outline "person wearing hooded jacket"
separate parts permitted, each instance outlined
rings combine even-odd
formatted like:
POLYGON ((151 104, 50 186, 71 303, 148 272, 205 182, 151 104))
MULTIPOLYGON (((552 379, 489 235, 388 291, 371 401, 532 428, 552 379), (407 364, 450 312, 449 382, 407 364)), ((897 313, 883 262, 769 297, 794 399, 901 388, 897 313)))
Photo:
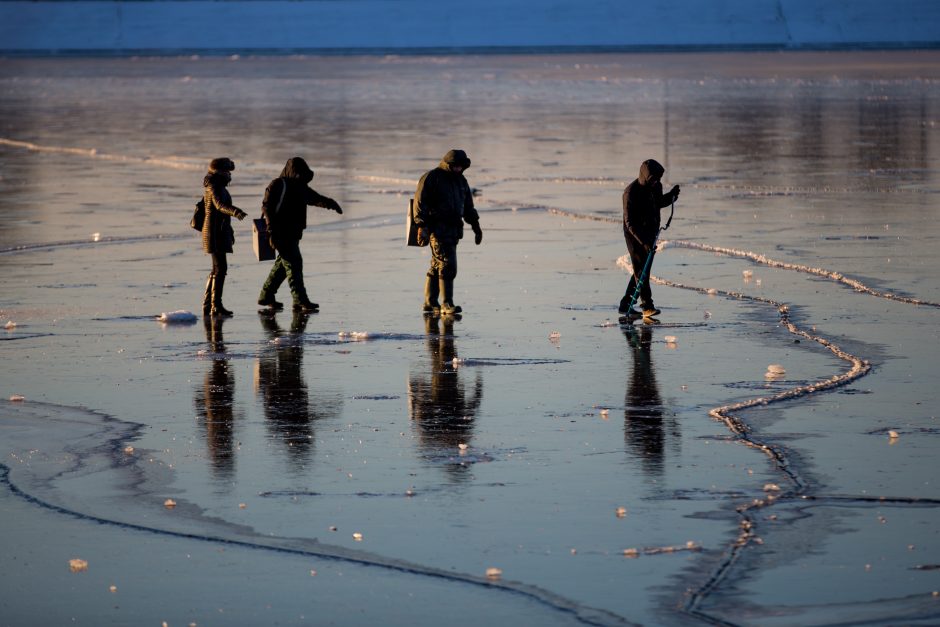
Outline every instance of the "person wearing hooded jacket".
POLYGON ((208 277, 203 302, 203 315, 224 316, 233 316, 232 312, 224 307, 222 303, 223 290, 227 271, 227 253, 233 253, 234 232, 231 226, 231 216, 243 221, 247 214, 233 205, 231 196, 226 188, 232 178, 232 172, 235 168, 234 162, 228 158, 216 158, 210 162, 208 172, 204 178, 204 195, 203 200, 205 211, 202 232, 203 249, 212 258, 212 269, 208 277))
POLYGON ((456 314, 463 310, 453 302, 454 280, 457 274, 456 246, 463 235, 463 222, 469 224, 475 235, 475 244, 480 245, 483 235, 479 223, 479 215, 474 206, 471 189, 463 173, 470 165, 471 161, 463 150, 454 149, 446 153, 438 167, 425 173, 420 179, 417 186, 413 219, 418 229, 419 244, 429 243, 431 250, 431 264, 426 276, 424 309, 425 313, 456 314), (438 304, 439 296, 443 301, 438 304))
POLYGON ((299 246, 306 224, 308 204, 333 210, 340 214, 344 212, 335 200, 321 195, 308 186, 315 174, 302 157, 294 157, 288 160, 279 177, 273 180, 266 188, 262 206, 263 216, 267 225, 271 244, 278 254, 273 266, 261 290, 258 301, 259 305, 276 309, 283 309, 283 304, 275 300, 275 294, 284 280, 288 281, 293 300, 293 310, 301 312, 316 312, 320 308, 318 304, 310 301, 305 288, 303 274, 303 262, 299 246))
POLYGON ((623 192, 623 231, 633 270, 628 286, 619 306, 619 313, 630 314, 629 307, 640 276, 649 259, 648 275, 643 278, 640 289, 640 307, 644 317, 653 317, 661 312, 654 306, 648 279, 655 253, 654 246, 660 230, 660 210, 670 205, 678 198, 680 190, 678 185, 673 186, 668 194, 663 194, 661 180, 666 170, 661 164, 650 158, 641 164, 638 178, 629 184, 623 192))

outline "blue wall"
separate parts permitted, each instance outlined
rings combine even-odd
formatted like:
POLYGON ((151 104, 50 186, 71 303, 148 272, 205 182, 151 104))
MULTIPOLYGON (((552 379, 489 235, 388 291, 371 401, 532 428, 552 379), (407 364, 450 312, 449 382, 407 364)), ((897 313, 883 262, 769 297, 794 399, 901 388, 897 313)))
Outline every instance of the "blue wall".
POLYGON ((707 47, 748 48, 936 47, 940 38, 940 0, 645 0, 475 0, 461 3, 426 0, 190 0, 108 1, 41 0, 37 1, 0 1, 0 53, 155 52, 367 51, 585 47, 623 49, 707 47))

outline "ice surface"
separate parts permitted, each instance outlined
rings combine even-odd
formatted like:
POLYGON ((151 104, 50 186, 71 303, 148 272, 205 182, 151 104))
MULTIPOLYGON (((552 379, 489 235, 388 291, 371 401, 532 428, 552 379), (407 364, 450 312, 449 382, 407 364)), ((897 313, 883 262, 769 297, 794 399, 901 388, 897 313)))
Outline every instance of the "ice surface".
POLYGON ((339 623, 350 614, 389 624, 583 624, 717 622, 802 623, 929 620, 936 571, 916 570, 937 554, 936 420, 937 276, 937 57, 934 53, 477 57, 10 60, 0 61, 0 199, 1 314, 21 326, 0 338, 6 390, 30 401, 4 404, 0 419, 5 485, 0 531, 22 572, 0 584, 5 617, 22 622, 42 602, 53 624, 113 614, 117 622, 211 623, 221 606, 255 624, 301 624, 301 615, 339 623), (257 292, 270 266, 255 263, 239 223, 224 296, 235 317, 160 327, 151 322, 169 300, 199 306, 209 262, 188 222, 207 158, 226 153, 238 162, 231 189, 236 204, 257 213, 264 187, 294 153, 307 156, 317 173, 313 186, 347 208, 341 217, 311 207, 303 248, 308 291, 322 306, 319 314, 257 313, 257 292), (421 316, 428 253, 399 241, 404 209, 418 177, 454 145, 468 149, 486 241, 479 247, 462 242, 455 298, 469 312, 461 320, 421 316), (619 195, 648 157, 660 158, 684 193, 652 274, 661 323, 609 324, 626 284, 619 195), (92 569, 76 577, 62 567, 80 544, 92 569), (766 380, 766 364, 785 364, 790 378, 766 380), (244 594, 247 569, 266 599, 244 594), (370 342, 339 336, 339 329, 365 329, 370 342), (741 281, 744 270, 757 268, 763 283, 741 281), (485 578, 488 567, 505 572, 497 582, 485 578), (120 608, 105 589, 120 585, 120 608), (147 581, 143 594, 124 582, 147 581))

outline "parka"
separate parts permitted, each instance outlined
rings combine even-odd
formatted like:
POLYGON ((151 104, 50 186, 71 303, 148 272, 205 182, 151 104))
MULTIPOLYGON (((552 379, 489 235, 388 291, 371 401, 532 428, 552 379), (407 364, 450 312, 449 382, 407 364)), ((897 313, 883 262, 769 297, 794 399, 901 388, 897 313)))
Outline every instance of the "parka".
POLYGON ((279 177, 272 180, 266 188, 262 205, 262 211, 272 240, 300 240, 307 223, 307 206, 311 205, 342 212, 337 202, 331 198, 321 195, 308 186, 315 175, 302 157, 295 157, 288 160, 279 177))
POLYGON ((623 232, 628 244, 640 243, 649 246, 653 244, 660 229, 660 209, 669 206, 672 201, 672 195, 664 195, 661 182, 650 184, 650 178, 660 179, 665 171, 662 165, 652 158, 643 162, 640 167, 639 177, 626 187, 622 195, 623 209, 623 232))
POLYGON ((231 217, 243 213, 232 204, 231 196, 226 188, 227 178, 221 173, 209 173, 204 179, 204 192, 205 216, 202 232, 203 249, 207 253, 233 253, 234 232, 231 226, 231 217))
POLYGON ((416 207, 414 211, 414 221, 417 226, 427 230, 439 240, 455 242, 463 237, 463 222, 473 225, 479 224, 479 215, 474 206, 472 192, 466 179, 462 173, 451 172, 451 164, 462 166, 465 170, 470 164, 470 160, 463 150, 451 150, 443 158, 438 167, 425 173, 419 180, 416 191, 416 207))

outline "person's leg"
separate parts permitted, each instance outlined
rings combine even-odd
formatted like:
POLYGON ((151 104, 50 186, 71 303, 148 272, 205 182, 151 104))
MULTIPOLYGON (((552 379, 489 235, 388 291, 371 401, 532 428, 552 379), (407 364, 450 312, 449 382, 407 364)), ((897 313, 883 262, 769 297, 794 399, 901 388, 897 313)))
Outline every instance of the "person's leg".
MULTIPOLYGON (((633 271, 630 276, 626 290, 622 298, 618 309, 621 314, 627 314, 637 286, 637 278, 642 273, 646 260, 646 254, 644 249, 630 240, 627 240, 627 247, 630 258, 633 271)), ((643 288, 640 291, 642 296, 644 288, 648 289, 648 281, 644 278, 643 288)))
MULTIPOLYGON (((655 255, 655 249, 649 253, 649 260, 646 274, 641 285, 640 294, 641 309, 646 316, 653 316, 659 314, 660 310, 656 309, 653 303, 650 284, 651 284, 650 277, 652 274, 652 267, 655 255)), ((643 263, 646 263, 645 258, 643 263)))
POLYGON ((301 310, 313 311, 318 309, 318 305, 309 300, 305 287, 303 273, 303 262, 299 247, 299 240, 290 240, 283 242, 278 242, 280 256, 286 273, 286 277, 292 296, 294 309, 301 310))
POLYGON ((276 301, 275 296, 280 286, 286 278, 287 274, 281 255, 278 255, 266 280, 261 289, 258 299, 258 304, 262 306, 267 306, 276 309, 283 309, 283 304, 276 301))
POLYGON ((439 276, 437 272, 434 268, 432 261, 432 266, 426 274, 423 311, 426 313, 440 313, 440 305, 438 301, 440 291, 439 276))
POLYGON ((202 306, 204 316, 207 316, 211 314, 211 306, 212 302, 211 298, 213 281, 214 281, 214 268, 210 272, 207 278, 202 306))
POLYGON ((227 257, 226 253, 221 252, 219 253, 212 253, 213 261, 213 271, 214 277, 212 287, 212 304, 211 311, 212 315, 232 316, 233 312, 225 308, 222 303, 222 299, 227 271, 227 257))
POLYGON ((457 243, 445 240, 441 240, 432 235, 431 240, 433 266, 437 271, 439 279, 439 288, 441 299, 441 314, 454 314, 462 312, 462 308, 454 304, 453 300, 454 286, 454 280, 457 274, 457 257, 456 253, 457 243))

